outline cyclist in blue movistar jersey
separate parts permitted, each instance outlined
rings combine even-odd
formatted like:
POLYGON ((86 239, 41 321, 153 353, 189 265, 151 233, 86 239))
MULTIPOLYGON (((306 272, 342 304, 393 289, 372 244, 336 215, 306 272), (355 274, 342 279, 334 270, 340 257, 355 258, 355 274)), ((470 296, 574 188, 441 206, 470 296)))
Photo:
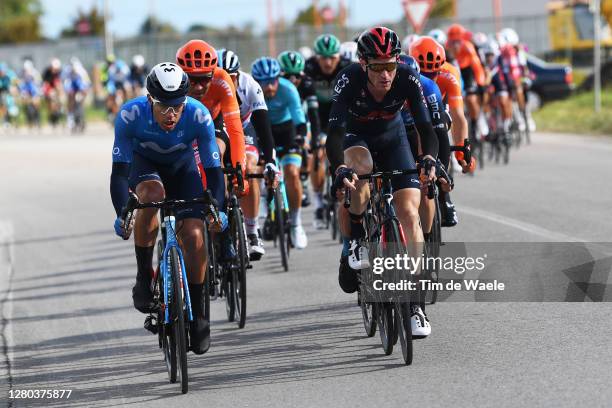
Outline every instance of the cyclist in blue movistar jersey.
MULTIPOLYGON (((146 85, 148 95, 136 98, 123 105, 115 120, 115 140, 113 148, 113 167, 110 187, 112 200, 116 212, 115 231, 120 237, 131 229, 132 225, 125 225, 119 215, 128 198, 128 186, 145 203, 160 201, 164 199, 191 199, 200 197, 204 194, 202 182, 195 159, 192 143, 197 140, 199 153, 206 176, 207 186, 222 207, 224 203, 224 183, 212 119, 208 110, 199 102, 186 96, 189 85, 188 77, 178 65, 167 62, 156 65, 148 75, 146 85)), ((204 315, 203 302, 203 284, 207 259, 207 249, 204 238, 203 205, 195 205, 176 211, 178 237, 184 250, 188 281, 195 321, 191 325, 191 348, 197 355, 206 352, 210 343, 210 326, 204 315)), ((155 208, 137 211, 134 240, 137 263, 136 284, 133 289, 133 299, 135 308, 144 313, 151 311, 153 298, 150 286, 153 255, 158 226, 155 208)), ((212 224, 213 228, 220 230, 227 226, 227 215, 220 213, 222 225, 212 224)))
POLYGON ((307 133, 306 119, 301 104, 299 93, 296 87, 287 79, 280 77, 281 71, 280 65, 276 59, 269 57, 263 57, 256 60, 252 66, 252 74, 254 78, 262 87, 268 109, 273 137, 285 178, 290 211, 291 237, 292 244, 299 249, 307 247, 307 237, 302 225, 301 218, 302 185, 300 178, 300 170, 302 159, 299 147, 305 140, 307 133))
POLYGON ((35 68, 31 60, 25 60, 21 74, 21 81, 19 85, 19 91, 22 103, 25 111, 27 124, 31 126, 35 125, 40 126, 40 99, 41 95, 40 74, 35 68))
POLYGON ((131 86, 129 81, 130 69, 128 65, 121 59, 115 59, 114 55, 109 55, 107 58, 106 63, 102 71, 102 79, 108 95, 106 105, 110 120, 112 120, 116 114, 119 108, 128 97, 131 91, 131 86))

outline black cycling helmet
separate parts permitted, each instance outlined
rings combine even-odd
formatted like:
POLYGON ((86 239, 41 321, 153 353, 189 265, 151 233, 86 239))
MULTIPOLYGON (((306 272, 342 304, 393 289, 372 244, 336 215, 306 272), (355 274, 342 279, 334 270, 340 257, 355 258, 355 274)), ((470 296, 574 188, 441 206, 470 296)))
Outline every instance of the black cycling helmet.
POLYGON ((366 60, 373 58, 389 58, 400 55, 401 49, 401 43, 396 33, 388 28, 380 26, 364 31, 359 37, 357 41, 358 47, 357 52, 359 57, 366 60))
POLYGON ((163 104, 169 106, 177 106, 185 102, 189 87, 189 80, 187 74, 176 64, 169 62, 164 62, 154 66, 148 75, 146 81, 146 88, 148 93, 153 99, 157 100, 163 104))

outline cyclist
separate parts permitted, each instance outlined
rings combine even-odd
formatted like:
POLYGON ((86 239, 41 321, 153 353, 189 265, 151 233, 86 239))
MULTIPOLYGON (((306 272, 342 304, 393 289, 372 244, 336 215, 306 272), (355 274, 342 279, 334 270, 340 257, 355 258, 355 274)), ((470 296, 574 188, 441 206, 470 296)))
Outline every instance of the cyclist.
POLYGON ((305 249, 308 242, 307 237, 302 225, 301 215, 302 199, 302 186, 300 178, 300 171, 302 160, 299 147, 303 142, 307 135, 306 119, 301 106, 299 93, 296 87, 287 79, 280 77, 281 71, 280 65, 276 59, 269 57, 262 57, 253 62, 251 72, 254 79, 259 83, 263 90, 270 117, 272 134, 282 169, 289 204, 290 218, 290 237, 292 245, 299 249, 305 249))
POLYGON ((129 79, 133 92, 134 97, 139 96, 144 94, 146 77, 149 70, 145 62, 145 58, 141 54, 133 55, 132 62, 130 69, 130 75, 129 79))
POLYGON ((67 97, 67 125, 70 130, 74 130, 78 127, 84 128, 84 120, 83 103, 90 86, 90 81, 85 69, 77 58, 73 57, 68 65, 62 74, 64 87, 64 91, 67 97))
MULTIPOLYGON (((455 145, 462 145, 468 134, 468 126, 465 116, 459 71, 453 65, 446 61, 446 54, 443 46, 431 37, 424 36, 410 46, 410 55, 416 59, 419 64, 421 74, 435 81, 441 92, 444 101, 448 106, 451 124, 451 134, 455 145)), ((439 195, 442 217, 442 226, 449 227, 456 225, 458 221, 454 205, 451 201, 449 192, 442 188, 439 195)), ((469 164, 464 161, 462 152, 456 152, 455 155, 464 172, 473 171, 475 163, 474 159, 469 164)), ((442 163, 448 166, 449 162, 449 157, 443 154, 439 156, 442 163)))
MULTIPOLYGON (((301 101, 306 104, 308 120, 310 124, 310 130, 311 140, 316 142, 319 138, 321 126, 319 114, 318 110, 319 106, 312 78, 304 74, 305 60, 299 52, 291 51, 283 51, 277 58, 280 64, 282 76, 290 81, 297 89, 299 93, 301 101)), ((326 227, 323 221, 323 202, 317 198, 314 225, 316 229, 321 229, 326 227)), ((323 170, 323 165, 319 166, 316 174, 313 170, 313 158, 310 157, 309 163, 303 163, 303 166, 307 164, 307 168, 311 170, 310 175, 313 186, 316 186, 319 181, 318 171, 323 170)), ((320 149, 315 149, 314 153, 321 159, 320 149)), ((324 159, 319 162, 324 164, 324 159)))
MULTIPOLYGON (((115 223, 116 234, 122 237, 133 227, 124 223, 119 215, 128 198, 128 186, 143 203, 156 202, 165 199, 194 199, 202 196, 204 192, 192 145, 193 140, 197 140, 208 187, 221 206, 224 200, 224 183, 220 165, 218 148, 215 143, 213 122, 208 110, 199 102, 186 96, 189 85, 188 77, 176 64, 165 62, 155 65, 147 77, 146 86, 149 95, 135 98, 123 105, 115 123, 115 139, 113 149, 113 164, 110 187, 112 200, 117 216, 115 223)), ((190 326, 191 349, 197 354, 206 353, 210 344, 210 323, 205 319, 203 305, 203 287, 207 258, 207 249, 204 239, 203 205, 194 205, 176 212, 178 238, 183 248, 194 319, 190 326)), ((144 209, 138 211, 135 218, 134 239, 137 264, 136 284, 133 289, 133 300, 135 308, 143 313, 149 313, 154 306, 150 283, 153 272, 152 263, 158 224, 156 209, 144 209)), ((227 225, 227 215, 220 213, 221 225, 211 223, 211 228, 221 229, 227 225)))
MULTIPOLYGON (((314 41, 314 49, 315 55, 307 59, 305 64, 304 71, 306 75, 312 78, 318 101, 319 107, 318 106, 321 128, 321 132, 319 135, 319 140, 313 139, 313 144, 324 146, 328 131, 329 115, 332 103, 331 99, 334 81, 338 73, 347 66, 351 64, 351 60, 341 57, 340 52, 341 45, 339 39, 333 35, 329 34, 322 34, 314 41)), ((311 178, 315 204, 315 218, 317 223, 323 223, 324 217, 324 201, 323 201, 325 177, 325 171, 324 166, 320 166, 318 172, 312 174, 311 178)), ((324 149, 318 149, 321 163, 325 162, 324 149)))
POLYGON ((443 30, 439 29, 431 29, 427 35, 428 36, 432 38, 440 44, 444 46, 447 42, 447 38, 446 34, 443 30))
MULTIPOLYGON (((396 33, 385 27, 375 27, 362 33, 357 40, 360 63, 349 66, 340 73, 335 86, 329 124, 330 131, 327 146, 327 153, 336 177, 334 184, 335 189, 345 186, 353 190, 349 211, 350 223, 350 250, 348 260, 351 269, 360 270, 369 267, 368 253, 364 243, 365 232, 362 222, 368 198, 368 185, 366 181, 358 181, 357 174, 370 173, 375 165, 378 170, 411 169, 416 168, 400 114, 402 107, 408 102, 418 133, 424 157, 421 177, 431 180, 435 178, 435 156, 439 147, 431 121, 417 72, 405 64, 398 64, 398 57, 401 51, 401 45, 396 33)), ((423 239, 418 212, 421 184, 415 176, 398 176, 391 180, 394 194, 394 206, 412 255, 421 254, 423 239)), ((424 336, 429 334, 431 328, 420 302, 415 301, 411 306, 413 333, 424 336)), ((339 281, 344 291, 353 292, 358 288, 358 276, 340 276, 339 281)))
POLYGON ((341 58, 348 60, 352 62, 358 62, 359 60, 357 54, 357 43, 354 41, 349 41, 347 42, 343 42, 340 47, 340 50, 341 58))
POLYGON ((6 63, 0 62, 0 119, 7 125, 18 117, 19 111, 17 104, 15 102, 15 97, 18 93, 18 89, 19 81, 17 76, 14 71, 11 70, 6 63))
POLYGON ((448 38, 446 47, 456 60, 459 65, 466 95, 465 99, 470 120, 469 132, 472 140, 476 140, 476 130, 479 114, 480 116, 480 104, 479 95, 481 95, 485 82, 484 70, 479 57, 472 43, 467 39, 467 32, 464 27, 459 24, 454 24, 449 27, 447 34, 448 38))
MULTIPOLYGON (((266 170, 278 175, 279 172, 274 162, 273 151, 274 144, 266 102, 261 88, 251 75, 240 70, 240 62, 238 56, 234 52, 220 48, 217 52, 219 67, 223 68, 230 76, 235 86, 245 138, 246 160, 247 173, 259 173, 257 166, 260 161, 265 163, 266 170)), ((241 199, 240 204, 245 216, 245 226, 249 248, 250 259, 255 261, 260 259, 265 253, 264 245, 259 235, 259 226, 258 219, 260 200, 260 185, 258 179, 249 179, 249 194, 241 199)))
POLYGON ((525 92, 523 88, 523 78, 529 78, 530 75, 524 51, 521 46, 519 37, 515 30, 511 28, 504 28, 498 34, 499 43, 501 50, 501 61, 508 88, 511 96, 518 104, 521 115, 517 117, 518 126, 520 131, 524 131, 528 121, 528 116, 526 110, 525 92))
MULTIPOLYGON (((218 59, 215 49, 205 41, 199 40, 191 40, 178 49, 176 56, 177 64, 186 72, 190 79, 189 95, 203 103, 211 113, 217 129, 216 135, 221 157, 222 163, 229 163, 233 168, 239 162, 244 172, 246 163, 245 152, 245 141, 238 103, 234 84, 228 73, 221 69, 216 69, 218 65, 218 59), (225 157, 228 143, 230 148, 228 157, 225 157)), ((244 183, 244 191, 239 191, 240 196, 248 195, 248 183, 244 183)))
POLYGON ((49 122, 54 126, 59 122, 62 112, 61 99, 63 95, 63 89, 61 77, 61 62, 58 58, 53 58, 43 72, 43 83, 42 90, 47 108, 49 122))
POLYGON ((31 60, 25 60, 21 74, 19 89, 22 102, 25 108, 26 118, 29 126, 35 125, 40 126, 40 98, 41 94, 40 81, 41 78, 39 72, 35 69, 31 60))
POLYGON ((106 61, 106 63, 102 71, 103 81, 107 91, 107 111, 110 119, 113 120, 118 111, 119 108, 128 97, 130 93, 131 89, 129 81, 130 70, 128 65, 121 59, 116 59, 114 55, 108 55, 106 61))

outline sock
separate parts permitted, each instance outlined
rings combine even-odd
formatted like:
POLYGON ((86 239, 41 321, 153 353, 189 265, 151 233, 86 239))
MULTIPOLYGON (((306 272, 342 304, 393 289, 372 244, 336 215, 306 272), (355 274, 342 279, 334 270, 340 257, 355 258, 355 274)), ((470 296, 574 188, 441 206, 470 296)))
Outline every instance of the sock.
POLYGON ((198 284, 188 283, 189 292, 190 296, 192 312, 194 317, 203 317, 204 313, 202 301, 204 284, 202 283, 198 284))
POLYGON ((503 128, 504 132, 508 133, 510 130, 512 122, 512 119, 504 119, 503 124, 503 128))
POLYGON ((324 207, 323 198, 323 193, 321 192, 315 192, 314 194, 314 198, 315 208, 317 209, 322 208, 324 207))
POLYGON ((298 209, 291 209, 290 212, 290 222, 292 226, 296 226, 301 225, 301 208, 296 208, 298 209))
POLYGON ((351 224, 350 225, 350 239, 362 239, 365 235, 365 231, 362 222, 363 217, 363 213, 357 215, 349 212, 350 220, 351 224))
POLYGON ((350 239, 346 237, 343 237, 343 241, 342 256, 348 256, 349 254, 350 243, 350 239))
POLYGON ((251 235, 255 234, 256 236, 257 232, 258 228, 259 228, 258 219, 257 217, 253 218, 251 218, 245 217, 245 227, 247 235, 251 235))
POLYGON ((135 245, 135 249, 137 264, 137 277, 146 278, 151 278, 153 267, 152 268, 153 258, 154 246, 148 247, 141 247, 135 245))

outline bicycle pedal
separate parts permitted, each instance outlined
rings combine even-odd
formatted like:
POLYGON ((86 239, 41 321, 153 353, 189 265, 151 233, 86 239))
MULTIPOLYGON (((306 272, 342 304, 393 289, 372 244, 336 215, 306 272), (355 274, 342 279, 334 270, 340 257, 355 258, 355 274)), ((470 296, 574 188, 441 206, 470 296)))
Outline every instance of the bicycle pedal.
POLYGON ((150 315, 145 318, 144 327, 147 330, 153 334, 157 334, 158 332, 157 318, 154 315, 150 315))
POLYGON ((248 265, 247 265, 246 269, 252 269, 253 267, 254 266, 250 264, 248 265))

